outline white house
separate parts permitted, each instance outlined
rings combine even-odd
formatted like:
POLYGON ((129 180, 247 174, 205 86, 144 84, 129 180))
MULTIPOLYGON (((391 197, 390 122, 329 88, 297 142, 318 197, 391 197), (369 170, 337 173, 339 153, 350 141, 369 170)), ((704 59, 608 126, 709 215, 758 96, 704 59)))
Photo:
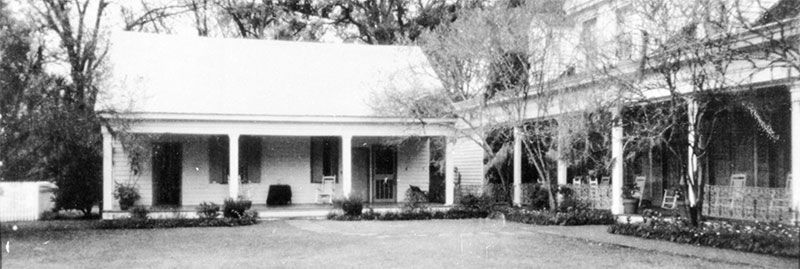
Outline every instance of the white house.
MULTIPOLYGON (((770 220, 796 218, 800 203, 800 184, 791 181, 791 175, 800 173, 800 88, 797 71, 779 64, 756 70, 748 63, 737 62, 732 67, 728 78, 735 82, 739 93, 752 95, 771 104, 771 120, 776 123, 774 138, 768 138, 758 132, 758 123, 749 116, 747 111, 731 111, 714 131, 719 134, 709 146, 709 156, 701 160, 688 160, 689 165, 700 165, 704 172, 702 180, 707 180, 704 215, 748 219, 770 220), (744 178, 740 186, 732 182, 744 178)), ((554 92, 558 92, 552 107, 542 108, 535 98, 530 98, 525 120, 532 121, 546 119, 556 114, 582 110, 582 96, 614 91, 613 83, 599 79, 606 74, 594 73, 599 69, 613 69, 622 74, 637 72, 642 48, 649 46, 641 42, 660 33, 654 30, 643 37, 649 26, 633 9, 635 2, 646 6, 646 2, 615 0, 567 0, 564 5, 564 22, 557 31, 564 33, 551 43, 557 44, 551 58, 559 58, 554 63, 553 72, 544 72, 548 86, 554 92), (564 75, 569 67, 574 75, 564 75)), ((646 198, 660 206, 664 190, 678 186, 682 176, 677 171, 684 161, 656 149, 651 153, 657 157, 653 163, 641 157, 631 162, 623 162, 626 152, 623 146, 623 126, 615 126, 611 133, 613 167, 604 175, 610 178, 610 185, 576 186, 594 199, 609 200, 599 203, 616 214, 622 213, 622 183, 632 182, 637 178, 644 178, 648 185, 646 198)), ((456 141, 455 166, 461 174, 462 185, 479 186, 483 184, 484 169, 483 164, 484 153, 480 146, 463 137, 456 141)), ((532 176, 522 174, 521 146, 517 138, 514 153, 514 204, 520 204, 525 196, 522 178, 532 176)), ((755 20, 778 5, 790 5, 792 1, 761 1, 759 6, 752 0, 736 1, 746 8, 745 17, 755 20)), ((586 177, 585 171, 562 160, 558 160, 557 183, 571 184, 574 178, 586 177)), ((675 13, 665 21, 678 32, 690 23, 675 13)), ((739 41, 746 40, 741 46, 756 45, 765 40, 755 35, 742 32, 739 41)), ((666 97, 667 92, 655 88, 644 93, 652 100, 666 97)), ((796 38, 800 30, 795 22, 793 27, 783 28, 781 33, 796 38)), ((487 114, 481 117, 497 117, 491 113, 494 106, 505 106, 506 101, 497 101, 484 108, 487 114)), ((533 36, 540 32, 537 27, 552 27, 534 20, 531 29, 533 36)), ((466 191, 481 192, 480 187, 468 187, 466 191)), ((797 20, 797 15, 790 12, 787 19, 797 20)), ((644 76, 643 81, 654 80, 651 76, 644 76)), ((470 107, 470 102, 464 102, 464 107, 470 107)))
MULTIPOLYGON (((429 138, 450 136, 452 121, 444 119, 413 120, 380 116, 372 102, 381 91, 432 91, 441 87, 421 50, 416 47, 317 43, 189 37, 124 32, 112 34, 109 56, 111 80, 97 107, 111 124, 103 130, 103 218, 122 213, 113 195, 115 184, 133 184, 140 190, 142 206, 191 207, 206 201, 220 203, 226 198, 243 196, 259 204, 264 204, 270 184, 289 185, 293 194, 291 204, 314 204, 330 202, 328 197, 358 196, 372 203, 394 203, 403 201, 405 192, 411 184, 428 191, 430 158, 429 138), (148 154, 134 165, 131 149, 124 147, 123 133, 140 138, 138 144, 148 154)), ((446 202, 453 203, 452 174, 449 181, 446 202)))

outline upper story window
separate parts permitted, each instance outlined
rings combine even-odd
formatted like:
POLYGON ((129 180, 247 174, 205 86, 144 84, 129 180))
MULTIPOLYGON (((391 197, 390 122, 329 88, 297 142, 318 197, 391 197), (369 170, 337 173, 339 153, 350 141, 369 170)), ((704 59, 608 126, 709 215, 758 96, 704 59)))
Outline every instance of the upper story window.
POLYGON ((582 51, 585 56, 585 67, 590 70, 594 64, 597 57, 598 51, 595 37, 597 20, 596 18, 592 18, 583 22, 580 37, 580 46, 582 51))
POLYGON ((587 20, 582 23, 582 29, 580 38, 581 40, 581 45, 586 48, 590 48, 595 46, 595 36, 597 20, 595 17, 591 19, 587 20))
POLYGON ((629 25, 630 17, 632 13, 629 7, 626 7, 615 10, 617 29, 616 41, 617 45, 615 55, 619 60, 629 60, 633 58, 633 52, 634 48, 633 39, 633 34, 631 25, 629 25))

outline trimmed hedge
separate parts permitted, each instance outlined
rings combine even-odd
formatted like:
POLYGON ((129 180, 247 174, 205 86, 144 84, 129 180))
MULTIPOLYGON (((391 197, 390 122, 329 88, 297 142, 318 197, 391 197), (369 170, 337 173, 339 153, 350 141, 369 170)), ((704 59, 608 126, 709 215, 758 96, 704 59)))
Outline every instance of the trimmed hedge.
POLYGON ((712 221, 706 222, 699 227, 691 227, 686 219, 667 220, 660 218, 648 218, 643 224, 614 224, 608 227, 608 232, 613 234, 628 235, 651 239, 655 239, 687 244, 699 245, 787 257, 800 258, 800 227, 774 223, 755 223, 745 224, 722 221, 712 221))
POLYGON ((190 227, 221 227, 244 226, 256 224, 259 222, 257 216, 247 216, 249 217, 235 218, 199 219, 123 219, 105 220, 99 221, 94 228, 99 229, 144 229, 167 228, 190 227))
POLYGON ((532 210, 524 209, 509 208, 504 211, 506 220, 528 224, 543 225, 560 225, 564 226, 587 225, 606 225, 614 223, 614 218, 609 210, 588 209, 584 210, 562 211, 532 210))
POLYGON ((332 212, 326 217, 330 220, 350 221, 369 220, 379 220, 383 221, 402 220, 419 220, 442 219, 458 219, 481 218, 486 218, 490 213, 486 211, 458 209, 451 209, 446 211, 408 210, 397 212, 375 213, 371 211, 358 215, 354 215, 340 214, 332 212))

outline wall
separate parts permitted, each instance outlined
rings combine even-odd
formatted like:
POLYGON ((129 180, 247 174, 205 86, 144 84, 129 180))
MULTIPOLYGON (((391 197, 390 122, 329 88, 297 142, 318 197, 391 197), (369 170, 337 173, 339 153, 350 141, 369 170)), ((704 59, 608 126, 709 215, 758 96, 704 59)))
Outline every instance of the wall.
MULTIPOLYGON (((256 204, 265 204, 270 184, 290 184, 293 193, 292 202, 296 204, 316 203, 319 184, 311 183, 311 146, 310 137, 287 137, 270 136, 262 138, 262 160, 261 183, 240 184, 240 194, 250 199, 256 204)), ((220 204, 228 195, 228 184, 210 183, 209 176, 208 136, 171 136, 159 139, 159 141, 181 142, 182 148, 182 205, 191 206, 206 201, 220 204)), ((408 143, 398 148, 398 199, 402 200, 408 185, 418 186, 424 190, 428 189, 429 171, 429 146, 426 138, 412 143, 408 143)), ((119 141, 114 140, 113 145, 113 178, 115 182, 136 184, 142 197, 138 203, 142 205, 152 205, 153 197, 151 163, 148 157, 142 164, 140 173, 134 175, 130 167, 130 162, 119 141)), ((368 174, 361 166, 369 165, 368 156, 354 157, 353 191, 364 195, 368 194, 368 174)), ((335 196, 342 197, 341 180, 335 187, 335 196)), ((116 200, 113 207, 116 211, 120 208, 116 200)), ((352 143, 360 146, 364 143, 352 143)), ((357 137, 353 142, 360 141, 357 137)), ((357 155, 357 149, 352 152, 357 155)), ((339 170, 341 179, 341 167, 339 170)))
POLYGON ((402 144, 398 147, 397 162, 397 199, 399 203, 405 201, 405 194, 411 184, 417 187, 424 191, 428 191, 429 187, 429 181, 430 147, 428 139, 414 139, 402 144))
POLYGON ((42 212, 52 209, 52 202, 50 202, 52 197, 51 187, 53 183, 45 182, 0 182, 0 221, 24 221, 37 220, 42 212))
POLYGON ((452 151, 453 156, 452 158, 455 163, 455 167, 458 172, 455 176, 455 183, 458 184, 460 175, 460 183, 463 189, 470 189, 469 193, 478 194, 476 190, 481 190, 484 182, 484 152, 483 148, 472 140, 467 138, 459 138, 456 142, 452 151), (470 188, 464 186, 481 186, 481 188, 470 188))

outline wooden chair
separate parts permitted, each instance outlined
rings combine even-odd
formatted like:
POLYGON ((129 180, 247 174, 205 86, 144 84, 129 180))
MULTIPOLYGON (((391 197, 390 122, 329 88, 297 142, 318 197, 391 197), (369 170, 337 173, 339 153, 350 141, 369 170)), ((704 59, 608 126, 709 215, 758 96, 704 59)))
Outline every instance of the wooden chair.
POLYGON ((731 181, 731 187, 736 187, 740 188, 745 187, 746 181, 746 174, 738 173, 734 174, 732 174, 730 179, 731 181))
POLYGON ((332 203, 334 193, 334 189, 336 177, 334 176, 323 176, 321 185, 317 189, 317 203, 332 203))
POLYGON ((579 176, 573 178, 572 183, 574 185, 581 185, 582 183, 582 178, 579 176))
POLYGON ((589 177, 589 185, 596 185, 594 186, 598 185, 598 178, 596 177, 589 177))
POLYGON ((632 195, 633 197, 641 199, 643 196, 646 185, 646 177, 644 176, 637 176, 636 178, 635 176, 635 181, 636 189, 632 195))
POLYGON ((662 204, 661 207, 665 209, 675 209, 677 206, 677 201, 678 197, 677 193, 673 190, 665 190, 664 193, 662 200, 662 204))
POLYGON ((604 176, 602 177, 601 178, 600 185, 609 185, 610 183, 610 177, 608 176, 604 176))

